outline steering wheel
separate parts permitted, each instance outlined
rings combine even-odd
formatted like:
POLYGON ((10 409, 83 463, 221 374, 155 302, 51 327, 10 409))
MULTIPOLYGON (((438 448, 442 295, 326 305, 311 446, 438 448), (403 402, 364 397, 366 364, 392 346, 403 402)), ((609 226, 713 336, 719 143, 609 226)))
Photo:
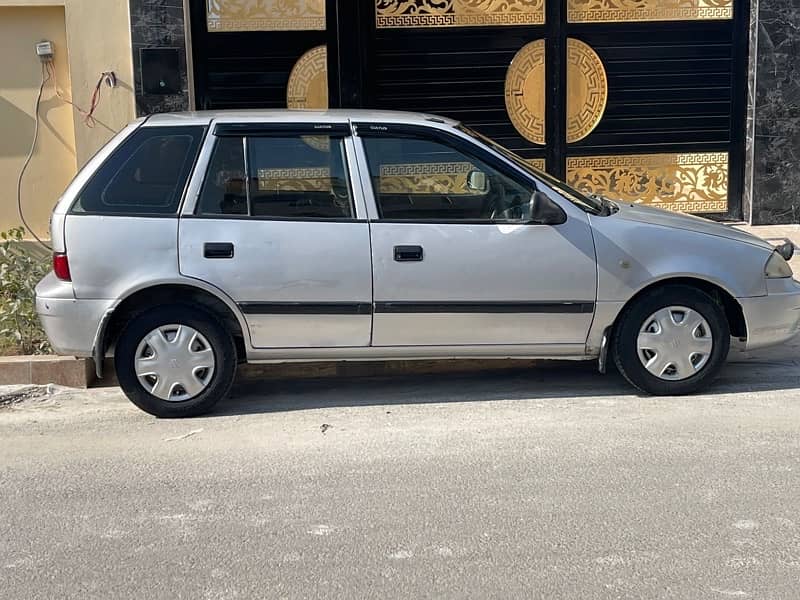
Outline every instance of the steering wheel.
POLYGON ((493 209, 490 216, 490 220, 495 221, 520 221, 531 215, 532 207, 533 197, 526 202, 522 202, 518 199, 510 206, 508 206, 502 209, 498 208, 493 209))

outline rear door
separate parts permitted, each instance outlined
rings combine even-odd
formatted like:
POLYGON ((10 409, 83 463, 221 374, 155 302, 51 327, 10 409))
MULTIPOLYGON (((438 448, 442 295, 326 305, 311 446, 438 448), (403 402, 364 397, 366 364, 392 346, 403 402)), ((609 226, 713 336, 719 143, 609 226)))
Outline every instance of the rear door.
POLYGON ((181 274, 206 281, 222 290, 238 304, 247 320, 252 344, 257 348, 278 348, 367 346, 370 342, 372 293, 369 228, 360 194, 353 188, 347 149, 353 145, 346 122, 298 125, 251 123, 215 123, 204 155, 207 159, 205 177, 193 206, 187 206, 180 221, 179 248, 181 274))
POLYGON ((584 346, 592 320, 596 295, 596 268, 594 247, 587 215, 543 184, 523 175, 484 149, 442 129, 385 124, 357 124, 362 183, 370 188, 376 212, 372 228, 375 312, 373 326, 373 346, 430 345, 563 345, 568 354, 584 346), (555 226, 530 223, 526 215, 533 193, 538 191, 557 199, 568 214, 566 222, 555 226))

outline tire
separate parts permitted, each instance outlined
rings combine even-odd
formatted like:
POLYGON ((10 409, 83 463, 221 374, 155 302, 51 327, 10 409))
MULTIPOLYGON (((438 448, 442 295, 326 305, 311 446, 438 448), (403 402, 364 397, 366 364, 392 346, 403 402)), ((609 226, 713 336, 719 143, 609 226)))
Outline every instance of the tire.
POLYGON ((723 309, 711 296, 696 288, 684 285, 669 285, 646 293, 625 309, 615 329, 611 350, 616 367, 628 382, 644 393, 659 396, 692 394, 708 386, 717 376, 727 357, 730 346, 730 328, 723 309), (662 315, 670 315, 673 329, 662 329, 659 323, 667 321, 662 315), (685 330, 681 328, 682 319, 688 317, 691 322, 687 321, 685 330), (705 321, 693 329, 694 324, 698 323, 697 314, 705 321), (680 310, 685 308, 695 313, 680 310), (660 313, 662 318, 653 318, 660 313), (662 372, 660 377, 653 372, 662 372), (670 357, 676 358, 669 364, 670 357), (650 346, 658 348, 651 351, 650 346))
POLYGON ((232 336, 214 315, 187 305, 168 305, 151 309, 136 316, 126 324, 116 344, 115 365, 118 380, 125 395, 140 409, 159 418, 177 418, 192 417, 208 413, 229 391, 235 376, 237 364, 237 354, 232 336), (159 369, 167 376, 145 375, 143 383, 136 371, 137 360, 153 360, 158 361, 159 369), (175 346, 161 346, 160 337, 150 337, 158 331, 164 338, 164 342, 168 344, 172 334, 175 346), (156 346, 165 348, 161 354, 151 349, 147 339, 154 340, 156 346), (172 382, 171 378, 180 378, 181 374, 186 375, 186 386, 172 382), (189 348, 170 361, 171 352, 179 352, 179 345, 189 348), (168 395, 169 399, 154 395, 151 391, 168 395), (192 390, 201 386, 202 390, 193 394, 192 390), (193 366, 193 360, 206 366, 193 366), (166 361, 166 370, 161 361, 166 361), (179 370, 170 371, 169 367, 179 370))

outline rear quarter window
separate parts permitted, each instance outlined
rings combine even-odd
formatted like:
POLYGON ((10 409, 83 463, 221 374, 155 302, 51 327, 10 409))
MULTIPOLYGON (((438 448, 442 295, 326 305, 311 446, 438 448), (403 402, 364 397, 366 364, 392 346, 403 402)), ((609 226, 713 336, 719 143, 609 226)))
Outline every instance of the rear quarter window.
POLYGON ((203 139, 205 128, 200 126, 182 126, 178 127, 141 127, 125 140, 98 169, 80 193, 72 207, 71 212, 110 215, 173 215, 177 213, 187 181, 190 175, 203 139))

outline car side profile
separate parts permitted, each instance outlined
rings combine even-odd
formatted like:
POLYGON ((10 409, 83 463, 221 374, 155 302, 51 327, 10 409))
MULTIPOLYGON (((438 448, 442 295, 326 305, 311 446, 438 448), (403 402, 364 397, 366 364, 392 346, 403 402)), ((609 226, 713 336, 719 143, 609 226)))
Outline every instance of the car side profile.
POLYGON ((649 395, 689 394, 709 385, 724 363, 733 336, 750 349, 781 343, 800 332, 800 288, 787 262, 793 251, 708 220, 585 195, 529 165, 524 159, 452 120, 425 114, 351 110, 317 111, 204 112, 155 115, 129 124, 81 170, 55 207, 51 225, 55 269, 37 285, 36 310, 57 353, 93 358, 102 378, 104 357, 112 355, 121 388, 138 407, 158 417, 194 416, 208 411, 229 391, 239 362, 265 362, 517 357, 599 360, 601 372, 609 359, 632 385, 649 395))

